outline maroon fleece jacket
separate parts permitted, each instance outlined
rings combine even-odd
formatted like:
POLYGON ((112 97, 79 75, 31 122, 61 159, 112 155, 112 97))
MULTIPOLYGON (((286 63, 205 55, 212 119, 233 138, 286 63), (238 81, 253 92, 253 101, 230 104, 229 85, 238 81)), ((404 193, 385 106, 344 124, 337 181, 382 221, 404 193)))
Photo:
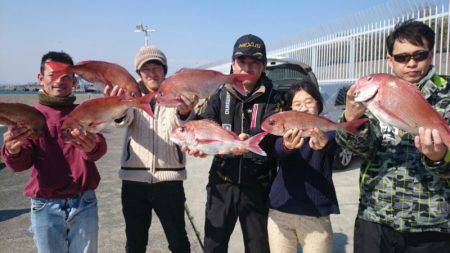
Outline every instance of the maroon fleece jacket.
POLYGON ((52 107, 40 104, 33 106, 45 115, 46 121, 46 125, 41 136, 34 140, 28 139, 23 142, 21 150, 18 154, 9 154, 3 145, 1 152, 3 159, 8 168, 16 172, 24 171, 31 167, 30 179, 24 189, 24 194, 29 197, 50 199, 59 198, 68 198, 76 196, 87 190, 94 190, 98 185, 101 178, 94 162, 101 158, 106 152, 107 148, 105 140, 101 134, 96 134, 96 147, 90 152, 85 152, 69 144, 63 142, 60 129, 65 116, 69 114, 77 105, 72 105, 60 107, 52 107))

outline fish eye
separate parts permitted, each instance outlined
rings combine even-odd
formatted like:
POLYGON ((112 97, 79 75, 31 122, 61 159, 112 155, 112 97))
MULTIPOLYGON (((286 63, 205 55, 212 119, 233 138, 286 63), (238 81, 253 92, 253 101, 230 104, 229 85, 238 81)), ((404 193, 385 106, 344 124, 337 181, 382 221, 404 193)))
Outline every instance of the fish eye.
POLYGON ((136 97, 136 93, 134 92, 132 92, 130 93, 131 97, 136 97))
POLYGON ((354 92, 354 95, 352 96, 357 97, 359 95, 359 91, 354 92))
POLYGON ((70 134, 71 132, 71 128, 68 128, 64 131, 66 131, 66 133, 70 134))
POLYGON ((272 119, 269 120, 269 125, 272 126, 274 126, 276 122, 276 121, 272 119))
POLYGON ((179 131, 182 133, 185 132, 185 127, 180 127, 179 131))
POLYGON ((371 77, 368 77, 367 81, 371 81, 373 78, 373 76, 369 76, 371 77))
POLYGON ((161 97, 163 96, 163 92, 161 91, 158 92, 161 97))

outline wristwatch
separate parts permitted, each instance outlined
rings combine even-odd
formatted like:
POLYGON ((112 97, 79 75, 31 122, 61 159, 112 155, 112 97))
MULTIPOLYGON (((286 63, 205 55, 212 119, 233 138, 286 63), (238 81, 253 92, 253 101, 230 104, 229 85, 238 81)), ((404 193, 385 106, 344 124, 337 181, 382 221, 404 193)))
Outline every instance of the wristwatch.
POLYGON ((435 166, 440 166, 446 163, 449 163, 450 161, 450 150, 447 149, 447 151, 443 159, 438 161, 434 161, 427 158, 426 157, 427 161, 427 162, 429 165, 434 167, 435 166))

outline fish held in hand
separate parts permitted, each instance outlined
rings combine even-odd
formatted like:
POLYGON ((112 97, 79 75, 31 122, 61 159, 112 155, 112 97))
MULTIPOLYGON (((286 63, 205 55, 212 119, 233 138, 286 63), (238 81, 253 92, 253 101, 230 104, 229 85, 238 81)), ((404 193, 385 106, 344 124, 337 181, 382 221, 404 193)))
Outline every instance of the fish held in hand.
POLYGON ((8 126, 14 136, 14 129, 25 128, 32 132, 28 136, 32 138, 36 138, 42 134, 42 131, 45 126, 46 122, 45 116, 41 112, 35 108, 31 106, 25 104, 17 103, 0 103, 0 123, 8 126))
POLYGON ((353 96, 355 101, 363 103, 367 108, 376 118, 382 122, 400 129, 414 135, 418 135, 418 131, 419 127, 437 130, 446 146, 450 148, 450 129, 448 124, 442 115, 435 110, 422 95, 416 85, 410 83, 402 79, 389 74, 371 74, 358 79, 355 84, 356 86, 353 96))
POLYGON ((214 94, 220 87, 226 83, 230 83, 241 94, 246 95, 247 93, 244 87, 245 82, 254 82, 255 76, 248 74, 233 74, 227 75, 213 70, 189 69, 183 68, 162 82, 158 91, 157 100, 161 105, 168 106, 176 106, 182 103, 181 96, 182 95, 188 98, 192 98, 196 96, 200 99, 205 99, 214 94))
POLYGON ((132 98, 119 97, 115 96, 98 98, 86 101, 77 106, 64 120, 61 129, 63 140, 67 141, 73 139, 72 130, 77 129, 81 132, 90 131, 88 132, 97 133, 102 131, 102 130, 116 119, 122 117, 128 109, 133 107, 141 109, 151 116, 154 116, 150 105, 150 101, 155 96, 153 92, 142 97, 132 98))
POLYGON ((190 121, 183 125, 173 130, 170 136, 171 140, 175 143, 182 146, 186 146, 190 149, 196 148, 206 154, 212 155, 221 154, 230 154, 232 148, 241 148, 243 147, 250 151, 266 157, 266 153, 259 147, 259 142, 268 134, 264 132, 256 135, 246 140, 240 140, 236 134, 223 128, 215 122, 208 120, 193 120, 195 121, 190 121))
POLYGON ((358 127, 369 120, 366 118, 357 120, 350 122, 338 123, 331 120, 325 117, 321 116, 298 111, 286 111, 271 115, 265 120, 261 126, 263 130, 270 133, 274 135, 283 136, 286 131, 292 129, 296 128, 303 131, 302 137, 306 137, 310 136, 310 133, 313 128, 317 128, 324 132, 337 130, 341 130, 349 132, 355 135, 358 135, 357 127, 358 127))
POLYGON ((132 75, 124 68, 118 64, 101 61, 83 61, 73 65, 71 65, 54 61, 47 61, 45 64, 49 66, 53 71, 52 82, 56 81, 63 76, 69 74, 75 74, 87 81, 91 83, 100 83, 106 86, 112 87, 116 85, 125 90, 125 95, 128 97, 141 97, 141 93, 138 84, 132 75))

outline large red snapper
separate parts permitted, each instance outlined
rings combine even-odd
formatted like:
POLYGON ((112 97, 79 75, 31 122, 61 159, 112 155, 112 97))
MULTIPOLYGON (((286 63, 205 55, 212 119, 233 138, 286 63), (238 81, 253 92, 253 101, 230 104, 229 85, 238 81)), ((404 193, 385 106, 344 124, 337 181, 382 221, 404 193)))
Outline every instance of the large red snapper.
POLYGON ((226 75, 213 70, 189 69, 183 68, 162 82, 158 91, 157 100, 161 105, 168 106, 178 106, 182 101, 180 97, 182 95, 188 98, 192 98, 196 96, 200 99, 204 99, 214 94, 220 87, 226 83, 230 83, 240 94, 247 95, 243 85, 243 82, 255 80, 255 76, 248 74, 234 74, 226 75))
POLYGON ((441 114, 438 113, 427 101, 422 95, 416 86, 402 79, 389 74, 372 74, 363 77, 357 80, 354 95, 355 101, 362 102, 373 115, 382 122, 417 136, 419 127, 435 129, 439 132, 442 139, 446 146, 450 148, 450 129, 448 124, 441 114))
POLYGON ((65 118, 61 128, 63 140, 72 140, 71 130, 77 129, 83 132, 88 131, 93 133, 97 133, 103 130, 108 125, 113 122, 114 119, 119 118, 125 114, 126 110, 132 107, 141 109, 148 113, 151 117, 153 114, 149 102, 154 96, 154 92, 145 96, 137 98, 128 98, 115 96, 98 98, 86 101, 82 103, 78 106, 65 118))
POLYGON ((339 123, 332 121, 327 118, 321 116, 298 111, 286 111, 271 115, 265 120, 261 126, 263 130, 270 133, 274 135, 283 136, 286 131, 292 129, 296 128, 300 130, 303 130, 302 137, 306 137, 310 136, 310 132, 313 128, 317 128, 324 132, 336 130, 343 130, 351 133, 357 135, 357 127, 369 120, 367 118, 354 121, 351 122, 339 123))
POLYGON ((25 104, 17 103, 0 103, 0 123, 9 127, 14 135, 14 130, 20 128, 25 128, 31 131, 30 138, 35 138, 42 134, 42 130, 46 124, 46 120, 44 115, 40 111, 33 107, 25 104))
POLYGON ((244 147, 248 150, 260 155, 266 156, 266 154, 258 145, 267 133, 260 133, 244 141, 240 140, 236 134, 223 128, 215 122, 208 120, 193 120, 195 121, 190 121, 183 125, 173 130, 171 134, 171 140, 175 143, 182 146, 186 146, 191 149, 195 148, 209 155, 222 154, 230 154, 232 148, 237 148, 244 147))
POLYGON ((46 63, 53 71, 52 81, 58 80, 62 76, 71 73, 76 74, 85 80, 92 83, 100 83, 106 86, 111 86, 117 85, 124 89, 127 97, 140 97, 141 93, 137 83, 133 76, 124 68, 117 64, 101 61, 86 61, 80 62, 74 65, 70 65, 54 61, 47 61, 46 63))

